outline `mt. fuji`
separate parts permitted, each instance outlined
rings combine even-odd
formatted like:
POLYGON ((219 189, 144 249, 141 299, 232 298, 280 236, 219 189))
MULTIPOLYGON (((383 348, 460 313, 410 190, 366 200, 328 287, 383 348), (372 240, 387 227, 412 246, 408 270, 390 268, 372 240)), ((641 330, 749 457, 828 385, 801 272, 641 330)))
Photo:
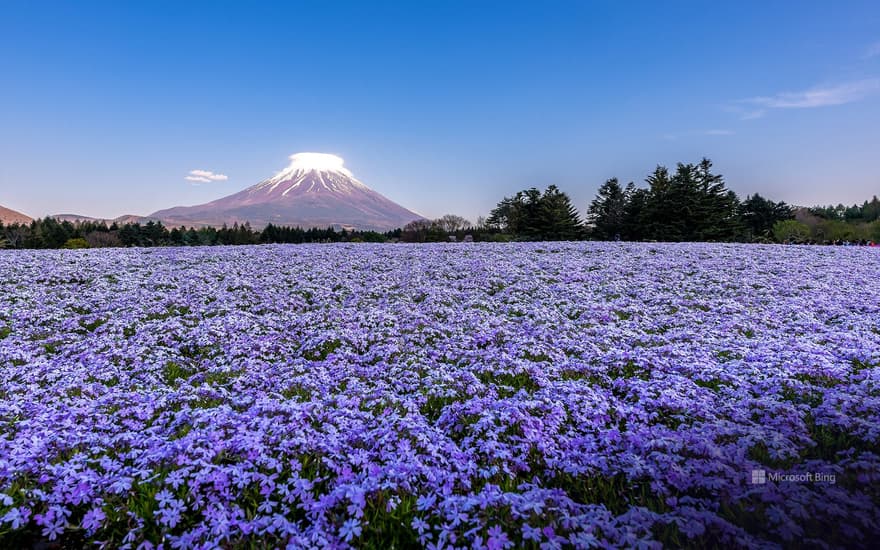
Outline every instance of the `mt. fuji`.
POLYGON ((335 155, 319 153, 298 153, 290 156, 290 164, 276 175, 237 193, 202 205, 172 208, 155 212, 147 217, 160 220, 168 226, 217 226, 228 224, 249 222, 254 228, 261 228, 270 223, 276 225, 308 227, 326 227, 330 226, 383 231, 397 228, 422 217, 384 197, 355 178, 345 166, 343 159, 335 155))

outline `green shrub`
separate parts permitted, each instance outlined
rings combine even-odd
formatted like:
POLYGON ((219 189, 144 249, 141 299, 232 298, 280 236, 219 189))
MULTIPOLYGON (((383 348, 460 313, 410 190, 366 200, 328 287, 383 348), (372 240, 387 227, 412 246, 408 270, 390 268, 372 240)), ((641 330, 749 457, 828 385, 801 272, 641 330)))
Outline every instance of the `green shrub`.
POLYGON ((89 248, 88 242, 83 238, 71 238, 64 243, 63 248, 68 249, 82 249, 89 248))
POLYGON ((773 234, 777 241, 782 242, 791 240, 798 241, 803 241, 809 239, 810 235, 810 228, 804 223, 794 220, 783 220, 777 222, 773 227, 773 234))

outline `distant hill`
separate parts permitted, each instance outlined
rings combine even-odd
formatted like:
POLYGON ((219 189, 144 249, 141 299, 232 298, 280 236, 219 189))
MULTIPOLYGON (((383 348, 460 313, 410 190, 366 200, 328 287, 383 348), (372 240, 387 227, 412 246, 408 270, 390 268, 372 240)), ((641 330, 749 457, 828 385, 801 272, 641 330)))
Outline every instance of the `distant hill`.
POLYGON ((270 223, 283 226, 318 227, 323 228, 330 227, 385 231, 401 227, 414 220, 423 219, 419 215, 393 202, 356 179, 350 171, 343 166, 343 159, 333 155, 317 153, 301 153, 292 155, 290 165, 276 175, 242 191, 208 203, 194 206, 172 208, 155 212, 147 217, 160 220, 167 226, 216 226, 249 223, 258 230, 270 223))
POLYGON ((59 221, 68 221, 72 223, 81 222, 102 222, 108 225, 115 223, 122 225, 129 223, 143 223, 150 220, 148 218, 136 215, 123 215, 113 219, 96 218, 77 214, 56 214, 56 215, 49 216, 59 221))
POLYGON ((73 223, 80 222, 91 222, 108 221, 100 219, 82 215, 74 214, 58 214, 50 216, 50 217, 58 221, 68 221, 73 223))
POLYGON ((30 217, 17 211, 0 206, 0 222, 7 225, 17 223, 24 224, 28 224, 33 220, 30 217))

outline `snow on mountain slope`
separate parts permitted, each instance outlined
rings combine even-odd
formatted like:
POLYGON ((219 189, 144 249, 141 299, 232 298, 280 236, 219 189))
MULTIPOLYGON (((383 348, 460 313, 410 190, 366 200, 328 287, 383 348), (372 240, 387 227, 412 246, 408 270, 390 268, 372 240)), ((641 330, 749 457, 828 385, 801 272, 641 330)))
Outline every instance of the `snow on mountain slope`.
POLYGON ((326 227, 331 226, 372 230, 387 230, 397 228, 422 217, 417 214, 393 202, 356 179, 344 165, 343 159, 334 155, 319 153, 299 153, 290 156, 290 164, 275 175, 235 194, 201 205, 171 208, 153 213, 148 217, 162 220, 166 225, 207 226, 248 222, 257 229, 268 224, 309 227, 326 227))

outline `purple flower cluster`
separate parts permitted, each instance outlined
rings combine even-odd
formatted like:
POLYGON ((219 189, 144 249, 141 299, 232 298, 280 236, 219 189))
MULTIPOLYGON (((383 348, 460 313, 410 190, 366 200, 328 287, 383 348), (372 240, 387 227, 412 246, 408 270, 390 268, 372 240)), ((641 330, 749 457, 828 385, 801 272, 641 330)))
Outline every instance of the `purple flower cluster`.
POLYGON ((0 545, 73 536, 115 547, 234 547, 254 541, 289 547, 423 546, 437 548, 728 546, 732 547, 871 546, 880 529, 880 257, 875 249, 692 244, 538 243, 530 244, 320 245, 0 253, 0 545))

